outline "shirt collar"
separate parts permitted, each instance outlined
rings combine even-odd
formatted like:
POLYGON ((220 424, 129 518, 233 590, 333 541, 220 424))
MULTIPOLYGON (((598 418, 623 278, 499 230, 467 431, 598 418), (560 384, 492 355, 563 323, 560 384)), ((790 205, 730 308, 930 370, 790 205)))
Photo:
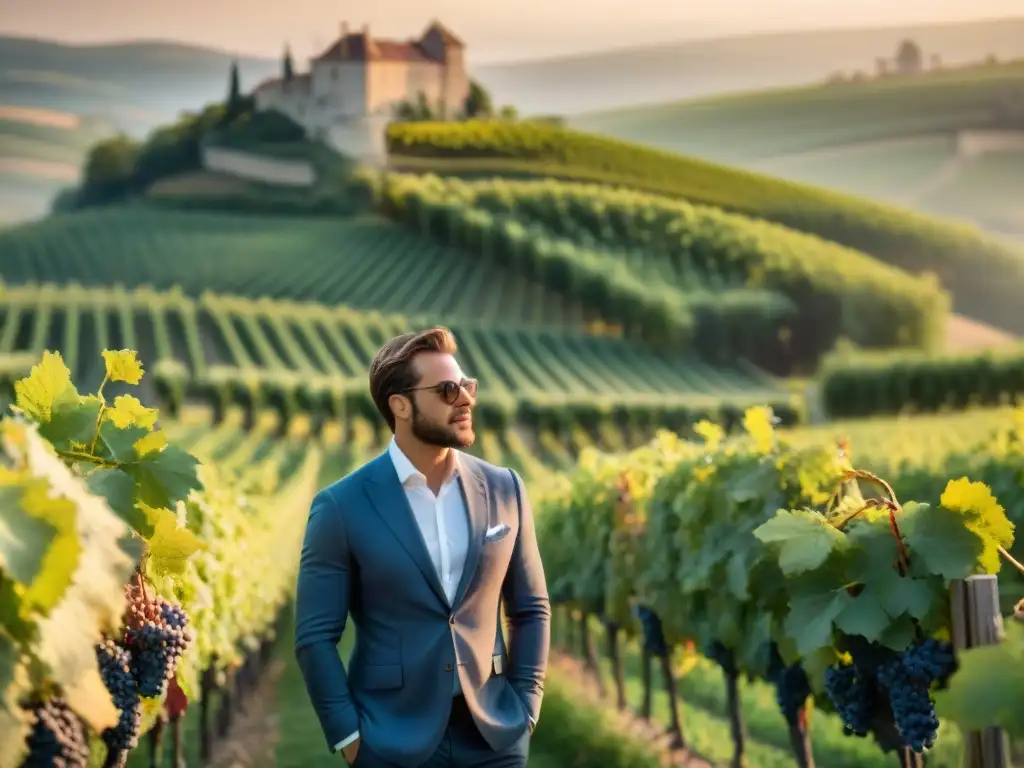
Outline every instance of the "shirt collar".
MULTIPOLYGON (((405 486, 411 479, 419 478, 422 482, 426 482, 426 478, 412 463, 400 448, 393 436, 388 447, 388 452, 396 471, 401 484, 405 486)), ((460 456, 458 450, 450 449, 455 455, 455 469, 448 482, 459 476, 460 468, 460 456)))

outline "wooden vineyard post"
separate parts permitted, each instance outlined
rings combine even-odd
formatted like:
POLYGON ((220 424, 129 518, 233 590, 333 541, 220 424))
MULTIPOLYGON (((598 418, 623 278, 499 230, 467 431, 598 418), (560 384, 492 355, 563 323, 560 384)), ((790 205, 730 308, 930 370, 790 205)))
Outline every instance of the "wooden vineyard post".
MULTIPOLYGON (((950 609, 952 624, 952 641, 957 652, 976 647, 997 644, 1003 639, 1003 629, 998 590, 998 581, 996 575, 978 575, 950 584, 950 609)), ((964 768, 1010 768, 1008 744, 1004 731, 996 727, 964 734, 964 768)))

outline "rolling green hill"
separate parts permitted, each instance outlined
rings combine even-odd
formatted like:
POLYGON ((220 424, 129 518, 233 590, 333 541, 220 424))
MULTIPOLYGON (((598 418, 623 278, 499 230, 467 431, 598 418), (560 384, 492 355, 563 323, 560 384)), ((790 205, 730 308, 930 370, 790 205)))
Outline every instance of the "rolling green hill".
POLYGON ((942 217, 962 220, 997 234, 1024 237, 1024 224, 1018 210, 1014 171, 1024 151, 1000 148, 981 155, 964 154, 958 139, 985 131, 1002 131, 1006 137, 1024 136, 1024 59, 1007 63, 927 72, 914 76, 890 76, 857 82, 830 83, 661 104, 576 116, 568 122, 573 127, 766 173, 786 179, 880 200, 942 217))
POLYGON ((112 131, 111 126, 104 121, 55 110, 7 106, 0 103, 0 221, 12 221, 41 216, 47 212, 54 197, 62 189, 72 185, 78 180, 87 151, 97 141, 112 131))
POLYGON ((910 76, 892 76, 860 82, 820 83, 792 88, 740 93, 579 115, 569 118, 569 126, 670 151, 740 165, 823 148, 949 133, 966 128, 987 127, 998 120, 1005 99, 1013 99, 1024 85, 1024 59, 1016 62, 992 66, 982 65, 931 72, 910 76))
MULTIPOLYGON (((150 42, 81 46, 24 38, 0 36, 0 224, 44 216, 58 192, 77 183, 88 148, 101 138, 121 131, 140 137, 158 125, 173 121, 180 112, 225 96, 229 71, 234 58, 230 53, 165 42, 150 42)), ((279 61, 241 57, 238 62, 242 87, 248 89, 279 70, 279 61)))
POLYGON ((500 102, 518 104, 521 114, 575 114, 660 103, 724 94, 819 83, 835 72, 874 71, 876 57, 892 57, 903 38, 916 40, 927 56, 937 54, 950 65, 981 61, 993 53, 1003 60, 1024 56, 1024 18, 1018 17, 967 22, 906 24, 868 28, 832 28, 714 37, 695 29, 686 30, 686 39, 522 61, 481 65, 475 72, 500 102))
POLYGON ((503 175, 526 177, 548 176, 624 186, 770 221, 864 252, 884 262, 915 273, 933 272, 953 295, 955 311, 1013 332, 1024 332, 1024 316, 1017 310, 1024 285, 1024 251, 973 229, 884 204, 603 137, 539 123, 469 122, 456 124, 426 123, 393 124, 387 136, 393 168, 469 177, 503 175))
MULTIPOLYGON (((236 57, 229 52, 164 41, 141 41, 115 44, 77 45, 19 37, 0 36, 0 105, 42 108, 107 119, 117 127, 137 135, 176 117, 180 111, 223 97, 227 90, 229 68, 236 57)), ((265 78, 277 74, 280 68, 279 60, 240 56, 238 60, 242 88, 249 89, 265 78)))

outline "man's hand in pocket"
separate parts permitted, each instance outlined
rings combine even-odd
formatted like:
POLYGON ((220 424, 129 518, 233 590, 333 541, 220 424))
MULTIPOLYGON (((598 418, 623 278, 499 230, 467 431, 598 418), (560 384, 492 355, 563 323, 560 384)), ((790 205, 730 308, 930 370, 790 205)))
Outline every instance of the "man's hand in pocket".
POLYGON ((361 743, 361 738, 358 738, 347 746, 342 749, 342 753, 347 763, 351 765, 355 762, 361 743))

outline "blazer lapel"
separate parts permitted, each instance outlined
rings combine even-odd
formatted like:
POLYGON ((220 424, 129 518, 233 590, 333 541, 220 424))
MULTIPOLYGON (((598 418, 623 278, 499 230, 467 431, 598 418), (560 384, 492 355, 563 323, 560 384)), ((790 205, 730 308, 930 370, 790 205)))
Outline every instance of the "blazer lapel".
POLYGON ((488 499, 486 491, 486 483, 482 472, 470 456, 463 453, 460 457, 460 469, 459 484, 466 507, 469 526, 468 545, 465 564, 454 601, 455 607, 460 604, 475 573, 483 546, 488 520, 488 499))
POLYGON ((412 558, 433 590, 445 605, 449 604, 406 495, 402 487, 389 456, 385 453, 377 459, 378 465, 376 471, 369 473, 366 489, 373 506, 399 542, 412 558))

